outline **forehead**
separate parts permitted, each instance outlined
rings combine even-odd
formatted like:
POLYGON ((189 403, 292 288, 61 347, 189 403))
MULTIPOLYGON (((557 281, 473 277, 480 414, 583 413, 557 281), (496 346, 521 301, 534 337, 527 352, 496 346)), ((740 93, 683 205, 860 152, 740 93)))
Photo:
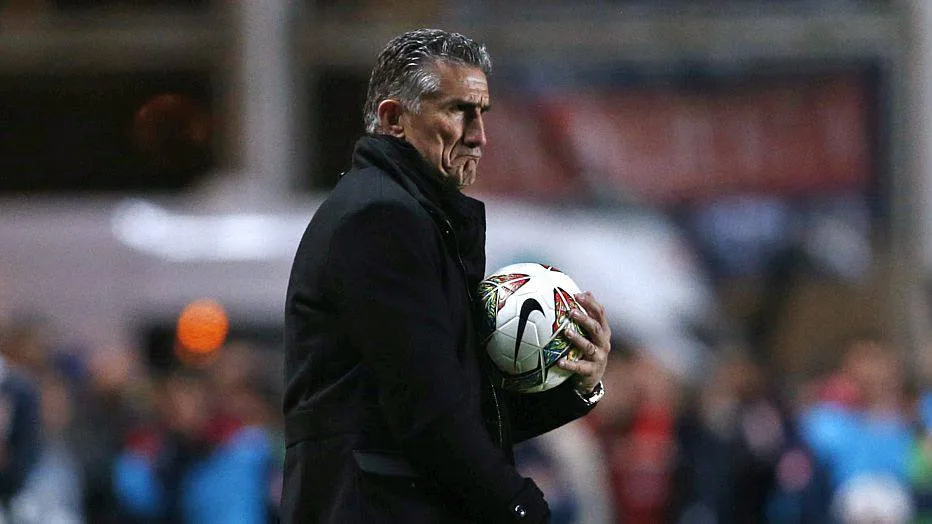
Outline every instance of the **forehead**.
POLYGON ((477 67, 440 61, 436 65, 436 69, 440 88, 436 98, 451 98, 462 99, 474 102, 487 102, 489 97, 487 77, 481 69, 477 67))

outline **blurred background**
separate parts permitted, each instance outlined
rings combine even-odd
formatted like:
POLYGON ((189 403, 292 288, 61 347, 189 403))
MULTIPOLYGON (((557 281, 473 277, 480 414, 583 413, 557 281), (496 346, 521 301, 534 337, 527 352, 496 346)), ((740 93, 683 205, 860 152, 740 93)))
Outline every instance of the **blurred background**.
POLYGON ((462 32, 488 44, 494 63, 488 149, 473 194, 488 203, 488 271, 518 261, 539 261, 560 267, 607 306, 616 340, 605 382, 608 395, 588 417, 518 447, 519 467, 539 482, 559 523, 932 522, 932 216, 927 209, 932 193, 932 5, 922 0, 414 0, 380 1, 290 0, 0 0, 0 519, 15 523, 275 522, 280 484, 281 322, 290 263, 305 224, 349 162, 374 57, 393 35, 423 25, 462 32))

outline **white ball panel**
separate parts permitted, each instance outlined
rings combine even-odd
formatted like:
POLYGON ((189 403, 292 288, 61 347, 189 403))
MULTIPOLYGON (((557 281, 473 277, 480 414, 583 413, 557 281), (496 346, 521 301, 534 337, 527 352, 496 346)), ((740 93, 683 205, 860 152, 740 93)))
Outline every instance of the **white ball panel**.
MULTIPOLYGON (((538 331, 535 327, 535 322, 532 317, 527 323, 521 338, 523 343, 529 344, 533 347, 540 347, 547 339, 541 339, 538 335, 538 331)), ((496 330, 509 338, 513 341, 517 338, 517 331, 519 327, 519 318, 514 317, 496 330)), ((535 313, 530 316, 542 317, 539 313, 535 313)), ((511 343, 513 347, 514 342, 511 343)))
MULTIPOLYGON (((489 276, 501 284, 496 287, 496 300, 505 295, 505 300, 495 319, 496 330, 489 339, 486 349, 497 367, 508 375, 532 372, 540 367, 542 346, 546 346, 552 338, 558 311, 561 312, 561 322, 565 322, 565 310, 580 307, 573 295, 581 291, 571 278, 561 272, 533 263, 521 263, 504 267, 489 276), (520 321, 519 317, 522 306, 529 299, 535 299, 543 311, 534 310, 529 314, 516 359, 515 354, 515 339, 520 321), (502 280, 508 275, 528 275, 529 280, 508 295, 498 294, 509 292, 504 287, 516 279, 502 280), (561 288, 565 292, 557 305, 556 288, 561 288)), ((561 369, 551 362, 549 368, 536 380, 532 374, 510 385, 516 390, 526 392, 547 390, 565 381, 572 374, 561 369)), ((548 358, 552 359, 554 354, 550 352, 548 358)), ((486 299, 494 298, 486 294, 486 299)))
POLYGON ((520 344, 517 361, 514 354, 515 338, 501 332, 496 332, 489 341, 487 348, 490 357, 498 368, 506 374, 514 374, 526 372, 536 367, 539 357, 539 346, 525 341, 520 344))

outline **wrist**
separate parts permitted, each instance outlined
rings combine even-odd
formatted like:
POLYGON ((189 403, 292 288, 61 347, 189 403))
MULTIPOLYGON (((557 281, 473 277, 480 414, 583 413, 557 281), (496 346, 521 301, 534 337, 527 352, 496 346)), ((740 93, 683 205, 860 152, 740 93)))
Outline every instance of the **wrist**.
POLYGON ((593 388, 587 391, 583 388, 582 388, 577 384, 574 389, 577 395, 588 405, 593 405, 599 401, 604 395, 605 391, 602 383, 600 380, 593 388))

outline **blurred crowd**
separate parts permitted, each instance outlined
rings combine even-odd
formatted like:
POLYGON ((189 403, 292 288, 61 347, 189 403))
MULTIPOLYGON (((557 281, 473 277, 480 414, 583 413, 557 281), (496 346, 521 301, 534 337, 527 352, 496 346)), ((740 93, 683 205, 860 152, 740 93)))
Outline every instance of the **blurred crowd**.
POLYGON ((543 479, 578 476, 590 479, 583 483, 543 482, 559 522, 698 523, 883 523, 932 522, 932 391, 912 386, 901 355, 887 340, 868 335, 851 337, 836 348, 834 362, 791 385, 768 372, 768 368, 739 347, 721 348, 710 371, 697 384, 685 384, 639 352, 619 350, 613 355, 606 377, 607 396, 589 417, 535 441, 522 444, 518 454, 523 465, 543 479))
MULTIPOLYGON (((775 376, 739 344, 720 348, 703 379, 689 384, 664 369, 643 352, 618 341, 605 378, 607 396, 589 416, 517 447, 518 469, 536 479, 551 503, 555 523, 793 523, 932 522, 932 391, 912 386, 901 355, 888 341, 868 335, 849 338, 834 353, 833 362, 792 384, 775 376)), ((266 355, 245 343, 233 341, 198 366, 154 366, 136 351, 60 347, 50 341, 44 323, 24 322, 4 327, 0 341, 0 520, 10 523, 275 523, 283 453, 277 384, 270 383, 266 355)))
POLYGON ((262 353, 243 343, 229 343, 212 358, 195 366, 173 365, 155 366, 138 351, 62 347, 50 340, 48 323, 29 321, 3 327, 0 338, 0 523, 20 524, 123 523, 274 523, 281 480, 282 445, 276 384, 269 383, 262 353))

